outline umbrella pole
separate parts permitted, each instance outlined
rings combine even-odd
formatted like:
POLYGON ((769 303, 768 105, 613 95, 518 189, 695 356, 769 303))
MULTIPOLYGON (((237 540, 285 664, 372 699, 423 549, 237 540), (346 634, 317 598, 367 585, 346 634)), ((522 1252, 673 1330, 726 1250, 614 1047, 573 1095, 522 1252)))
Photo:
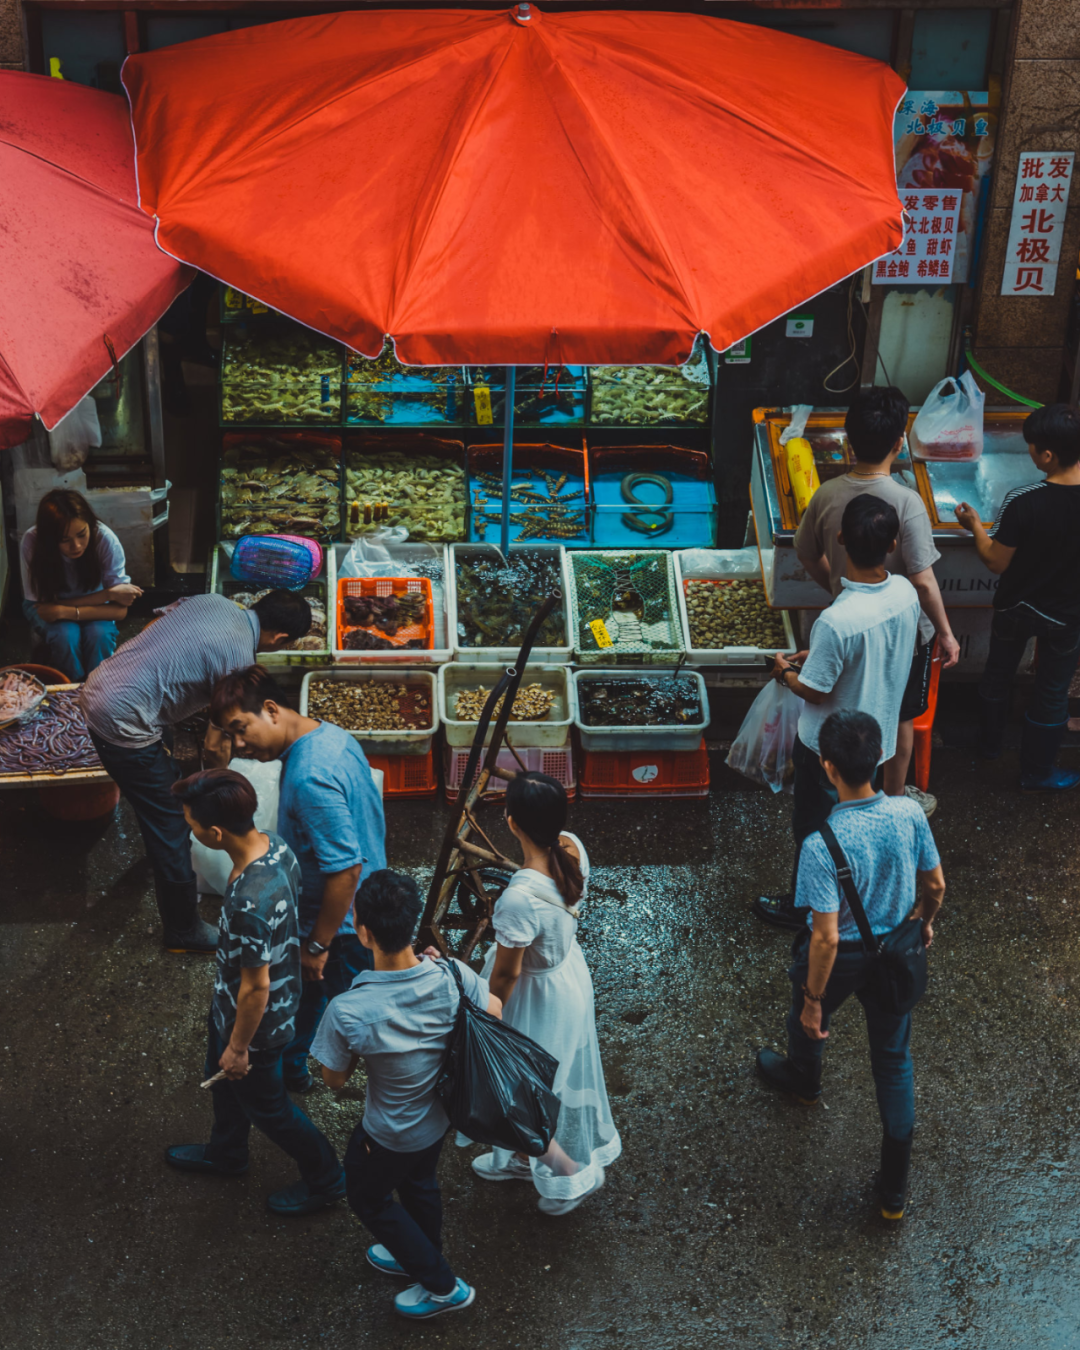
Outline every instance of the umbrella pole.
POLYGON ((504 417, 504 451, 501 526, 501 550, 504 560, 508 560, 510 504, 511 500, 515 389, 516 383, 516 367, 511 365, 506 368, 504 417))

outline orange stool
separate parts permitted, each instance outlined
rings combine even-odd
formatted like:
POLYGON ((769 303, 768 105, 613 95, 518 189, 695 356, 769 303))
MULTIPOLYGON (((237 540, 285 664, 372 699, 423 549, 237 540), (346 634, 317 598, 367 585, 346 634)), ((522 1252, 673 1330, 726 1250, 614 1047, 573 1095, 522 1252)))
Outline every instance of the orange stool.
POLYGON ((932 659, 927 710, 913 722, 914 742, 913 752, 915 784, 923 792, 928 792, 931 760, 932 740, 932 732, 936 711, 941 670, 942 657, 935 637, 932 659))

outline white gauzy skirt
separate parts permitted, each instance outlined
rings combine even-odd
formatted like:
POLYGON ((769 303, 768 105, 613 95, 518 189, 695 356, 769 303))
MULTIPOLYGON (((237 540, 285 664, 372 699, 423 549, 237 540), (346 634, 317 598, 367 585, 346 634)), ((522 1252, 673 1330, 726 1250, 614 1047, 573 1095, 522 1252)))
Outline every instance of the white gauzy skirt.
MULTIPOLYGON (((567 956, 559 965, 538 970, 523 969, 503 1014, 503 1020, 537 1042, 560 1063, 553 1087, 562 1105, 554 1141, 579 1169, 571 1175, 561 1175, 549 1165, 549 1155, 530 1159, 534 1184, 541 1195, 556 1200, 573 1199, 596 1186, 602 1171, 620 1155, 622 1146, 608 1102, 596 1028, 593 983, 584 957, 576 938, 567 956)), ((497 950, 493 943, 485 961, 482 977, 489 979, 497 950)), ((494 1149, 496 1165, 505 1166, 512 1155, 505 1150, 494 1149)))

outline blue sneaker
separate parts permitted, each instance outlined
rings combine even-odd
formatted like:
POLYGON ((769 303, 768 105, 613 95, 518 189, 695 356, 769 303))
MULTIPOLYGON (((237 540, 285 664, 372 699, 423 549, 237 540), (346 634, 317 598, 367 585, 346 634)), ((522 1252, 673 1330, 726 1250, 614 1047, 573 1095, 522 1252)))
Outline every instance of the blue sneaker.
POLYGON ((458 1278, 454 1290, 444 1296, 432 1294, 419 1283, 413 1284, 396 1296, 394 1302, 395 1310, 401 1315, 411 1320, 424 1320, 449 1311, 463 1309, 472 1304, 475 1298, 475 1289, 466 1284, 462 1279, 458 1278))
POLYGON ((367 1248, 366 1257, 369 1264, 377 1270, 388 1276, 408 1278, 407 1272, 393 1257, 387 1248, 380 1244, 375 1244, 367 1248))

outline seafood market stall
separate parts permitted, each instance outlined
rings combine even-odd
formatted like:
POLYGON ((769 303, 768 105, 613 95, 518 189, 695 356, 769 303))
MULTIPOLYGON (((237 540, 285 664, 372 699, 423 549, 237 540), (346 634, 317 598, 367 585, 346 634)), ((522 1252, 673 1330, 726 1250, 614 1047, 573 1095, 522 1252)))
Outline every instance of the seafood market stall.
POLYGON ((78 700, 80 684, 46 685, 24 671, 11 669, 0 674, 0 789, 6 789, 109 782, 109 777, 101 764, 84 722, 78 700))

